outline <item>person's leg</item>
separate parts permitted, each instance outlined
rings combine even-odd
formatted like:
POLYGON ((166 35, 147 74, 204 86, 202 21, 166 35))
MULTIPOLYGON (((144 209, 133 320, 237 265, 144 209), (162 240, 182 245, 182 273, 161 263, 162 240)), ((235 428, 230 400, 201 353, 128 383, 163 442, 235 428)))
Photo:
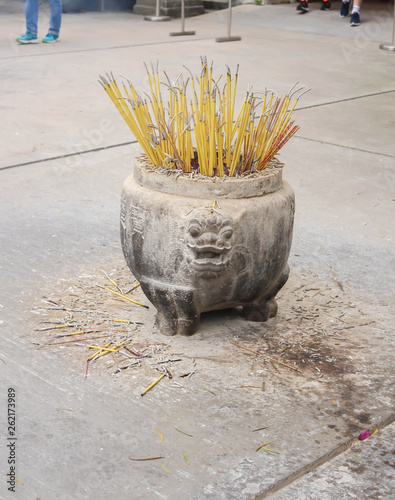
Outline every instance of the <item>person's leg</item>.
POLYGON ((309 11, 309 9, 308 0, 299 0, 298 6, 297 7, 297 11, 298 11, 302 14, 303 14, 309 11))
POLYGON ((351 0, 342 0, 342 3, 340 11, 340 17, 346 17, 349 15, 350 1, 351 0))
POLYGON ((62 0, 49 0, 50 6, 50 22, 49 33, 55 35, 59 35, 60 27, 61 27, 62 7, 62 0))
POLYGON ((26 0, 25 5, 26 28, 27 30, 28 31, 34 35, 36 35, 38 30, 37 31, 38 13, 38 0, 26 0))
POLYGON ((353 2, 353 6, 352 13, 357 12, 359 13, 361 5, 363 0, 354 0, 353 2))
POLYGON ((332 10, 331 9, 331 1, 329 0, 323 0, 322 3, 321 10, 326 11, 332 10))
POLYGON ((353 5, 350 22, 350 25, 354 27, 360 25, 360 17, 359 12, 360 14, 360 8, 362 4, 362 0, 354 0, 353 5))

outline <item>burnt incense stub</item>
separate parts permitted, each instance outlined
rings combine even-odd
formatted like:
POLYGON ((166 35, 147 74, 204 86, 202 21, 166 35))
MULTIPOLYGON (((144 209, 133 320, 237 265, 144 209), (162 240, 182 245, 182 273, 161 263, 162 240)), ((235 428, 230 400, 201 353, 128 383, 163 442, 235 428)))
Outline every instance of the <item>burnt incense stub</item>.
POLYGON ((206 179, 192 179, 188 176, 165 175, 147 167, 137 158, 134 173, 125 180, 122 193, 121 214, 121 242, 126 261, 133 274, 140 282, 143 291, 157 310, 156 320, 159 330, 166 335, 191 335, 197 330, 201 312, 242 306, 247 320, 265 321, 277 314, 276 294, 287 281, 289 270, 287 262, 291 246, 294 215, 294 192, 282 178, 282 167, 267 168, 262 174, 246 178, 206 179))

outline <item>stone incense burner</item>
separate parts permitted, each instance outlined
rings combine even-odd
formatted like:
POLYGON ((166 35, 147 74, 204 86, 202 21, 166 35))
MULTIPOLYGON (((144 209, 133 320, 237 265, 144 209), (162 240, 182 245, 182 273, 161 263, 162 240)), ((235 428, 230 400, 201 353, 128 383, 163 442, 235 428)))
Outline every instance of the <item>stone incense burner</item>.
POLYGON ((141 93, 128 78, 119 86, 111 72, 100 79, 102 86, 146 154, 137 159, 133 175, 127 178, 123 186, 121 216, 121 242, 126 261, 148 298, 157 309, 156 321, 161 333, 169 335, 191 335, 197 330, 202 312, 241 306, 248 321, 265 321, 277 314, 276 295, 288 278, 289 269, 287 262, 291 245, 294 215, 294 194, 289 185, 282 180, 282 166, 274 157, 300 127, 290 118, 299 100, 309 90, 294 84, 282 99, 266 86, 264 91, 255 91, 249 86, 238 112, 235 107, 239 65, 233 75, 229 66, 220 77, 213 76, 214 65, 201 56, 199 75, 187 69, 188 79, 180 73, 173 82, 166 72, 160 77, 158 65, 145 66, 150 91, 141 93))
POLYGON ((147 166, 147 160, 137 158, 135 164, 134 173, 125 180, 122 193, 121 210, 121 239, 123 252, 129 267, 141 284, 142 290, 157 310, 156 323, 161 333, 168 335, 191 335, 198 329, 201 312, 242 306, 247 321, 266 321, 277 314, 276 295, 286 282, 289 274, 288 258, 291 246, 294 216, 294 193, 288 183, 282 180, 282 165, 274 161, 262 172, 243 178, 192 178, 186 175, 160 173, 147 166))

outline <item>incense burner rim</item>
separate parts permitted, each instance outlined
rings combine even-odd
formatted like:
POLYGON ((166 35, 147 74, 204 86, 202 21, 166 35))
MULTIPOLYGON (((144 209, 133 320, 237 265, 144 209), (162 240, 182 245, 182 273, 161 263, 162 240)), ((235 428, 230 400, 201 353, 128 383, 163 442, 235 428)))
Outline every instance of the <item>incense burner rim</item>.
POLYGON ((267 168, 260 172, 256 172, 253 176, 243 177, 220 177, 192 176, 187 174, 177 175, 177 172, 157 169, 145 159, 141 157, 136 157, 135 160, 133 176, 136 182, 142 186, 147 187, 159 192, 189 197, 204 197, 211 198, 219 197, 235 199, 257 197, 274 192, 281 188, 282 184, 282 170, 283 164, 277 161, 269 164, 267 168))

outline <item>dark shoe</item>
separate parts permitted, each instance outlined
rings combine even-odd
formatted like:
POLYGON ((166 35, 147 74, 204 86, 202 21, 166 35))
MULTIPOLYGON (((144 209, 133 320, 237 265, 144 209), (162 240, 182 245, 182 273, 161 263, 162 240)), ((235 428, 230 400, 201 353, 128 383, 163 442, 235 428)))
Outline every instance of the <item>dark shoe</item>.
POLYGON ((328 0, 326 1, 324 0, 322 4, 321 9, 323 11, 327 11, 331 10, 331 2, 328 0))
POLYGON ((301 0, 298 6, 297 7, 297 11, 300 11, 301 14, 306 13, 309 11, 308 1, 306 0, 301 0))
POLYGON ((340 17, 342 17, 343 18, 348 16, 349 15, 349 11, 350 3, 352 2, 342 2, 342 4, 340 12, 340 17))
POLYGON ((356 12, 351 14, 350 24, 352 27, 359 26, 360 24, 360 17, 358 12, 356 12))

